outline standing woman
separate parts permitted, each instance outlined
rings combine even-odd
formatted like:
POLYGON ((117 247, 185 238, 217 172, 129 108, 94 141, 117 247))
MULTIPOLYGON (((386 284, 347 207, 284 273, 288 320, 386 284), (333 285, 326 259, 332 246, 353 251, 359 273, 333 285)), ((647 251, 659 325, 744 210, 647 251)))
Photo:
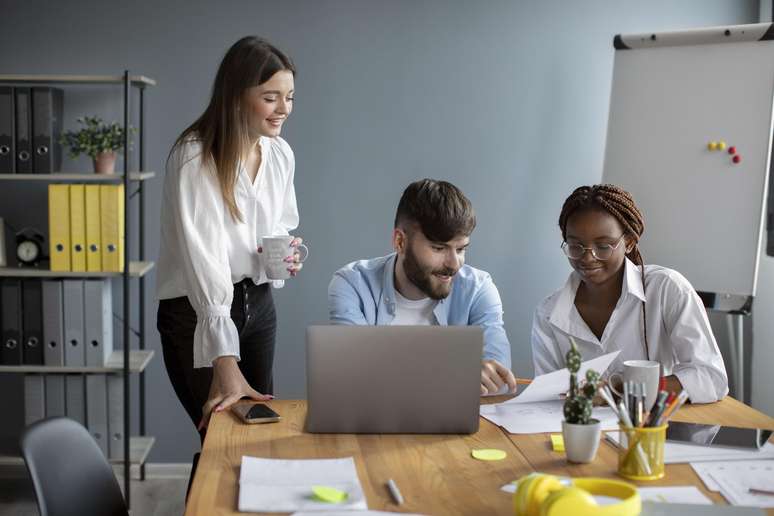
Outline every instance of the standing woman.
POLYGON ((564 368, 571 337, 575 339, 585 361, 620 349, 620 353, 608 371, 621 371, 623 361, 643 359, 660 362, 666 376, 667 390, 674 391, 686 390, 692 403, 708 403, 721 399, 729 392, 725 367, 701 300, 687 279, 677 271, 656 265, 644 264, 637 244, 645 228, 643 216, 628 192, 613 184, 578 187, 565 201, 558 221, 563 239, 562 248, 573 270, 563 287, 547 298, 536 308, 531 340, 536 375, 564 368))
MULTIPOLYGON (((275 344, 276 316, 270 286, 261 260, 260 237, 267 235, 288 235, 299 223, 293 179, 295 164, 293 151, 280 136, 282 125, 292 110, 295 68, 288 57, 266 41, 252 36, 238 40, 227 52, 218 69, 208 107, 198 119, 181 133, 173 146, 167 162, 161 218, 161 244, 157 282, 158 310, 157 325, 161 338, 165 365, 175 392, 203 438, 211 412, 223 410, 244 396, 260 401, 273 398, 272 370, 275 344)), ((295 238, 288 252, 288 268, 294 277, 301 268, 296 250, 302 239, 295 238)))

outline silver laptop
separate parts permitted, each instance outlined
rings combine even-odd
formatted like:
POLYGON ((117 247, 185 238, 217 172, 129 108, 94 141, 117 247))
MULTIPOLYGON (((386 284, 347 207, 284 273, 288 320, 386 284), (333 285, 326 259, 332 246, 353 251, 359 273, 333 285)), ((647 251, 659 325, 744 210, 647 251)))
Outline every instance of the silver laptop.
POLYGON ((477 326, 310 326, 307 330, 307 390, 308 408, 305 431, 316 433, 411 433, 468 434, 477 431, 479 426, 480 381, 483 340, 483 330, 477 326))

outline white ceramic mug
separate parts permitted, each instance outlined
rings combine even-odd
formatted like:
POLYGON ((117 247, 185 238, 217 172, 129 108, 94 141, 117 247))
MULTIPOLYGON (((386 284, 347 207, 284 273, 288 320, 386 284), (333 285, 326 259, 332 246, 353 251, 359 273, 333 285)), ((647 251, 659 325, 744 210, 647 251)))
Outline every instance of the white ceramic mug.
POLYGON ((309 255, 309 251, 306 245, 301 244, 296 248, 289 246, 295 237, 291 235, 284 235, 280 236, 266 236, 262 237, 262 257, 265 270, 268 279, 277 280, 288 279, 291 275, 288 269, 293 263, 285 261, 288 258, 292 258, 296 249, 302 250, 300 262, 305 261, 309 255))
POLYGON ((631 381, 645 384, 645 398, 643 410, 650 411, 657 397, 660 378, 660 363, 656 361, 644 360, 628 360, 623 363, 624 369, 622 374, 617 372, 610 375, 609 380, 610 387, 619 397, 623 397, 623 393, 617 391, 613 386, 613 378, 617 376, 622 378, 623 382, 631 381))

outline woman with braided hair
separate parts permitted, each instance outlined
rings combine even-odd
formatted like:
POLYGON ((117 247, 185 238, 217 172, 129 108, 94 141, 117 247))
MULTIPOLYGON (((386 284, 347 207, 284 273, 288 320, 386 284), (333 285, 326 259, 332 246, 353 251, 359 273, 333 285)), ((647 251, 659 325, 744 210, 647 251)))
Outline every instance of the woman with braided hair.
POLYGON ((534 317, 531 340, 536 375, 564 368, 564 355, 570 348, 569 338, 574 337, 585 360, 618 350, 622 351, 608 372, 621 371, 624 360, 647 359, 660 362, 667 381, 667 389, 675 391, 685 389, 693 403, 706 403, 719 400, 729 392, 726 370, 702 303, 687 279, 678 272, 658 265, 645 265, 637 244, 644 230, 644 220, 631 195, 617 186, 605 184, 578 187, 565 201, 559 219, 563 239, 562 248, 573 270, 564 286, 540 303, 534 317))

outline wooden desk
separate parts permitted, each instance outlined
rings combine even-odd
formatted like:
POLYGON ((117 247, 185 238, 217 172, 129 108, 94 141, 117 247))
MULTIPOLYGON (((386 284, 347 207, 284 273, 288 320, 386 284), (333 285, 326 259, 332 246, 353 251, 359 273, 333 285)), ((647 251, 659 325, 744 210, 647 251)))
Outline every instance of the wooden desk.
MULTIPOLYGON (((528 461, 534 470, 564 476, 590 476, 622 479, 616 475, 618 456, 617 448, 603 438, 595 461, 589 464, 574 465, 567 462, 563 453, 557 453, 552 451, 548 434, 532 434, 522 435, 508 434, 508 436, 528 461)), ((774 419, 729 397, 719 402, 705 405, 684 405, 676 414, 674 420, 679 421, 772 429, 774 431, 774 419)), ((667 464, 665 477, 657 481, 637 482, 632 483, 642 486, 694 485, 717 504, 727 504, 721 493, 709 492, 689 464, 667 464)), ((774 516, 774 509, 770 509, 768 513, 774 516)))
MULTIPOLYGON (((616 477, 617 457, 615 448, 604 442, 594 463, 587 465, 569 465, 562 454, 552 453, 547 434, 509 435, 482 417, 479 432, 469 436, 445 435, 357 435, 303 434, 306 406, 305 401, 275 401, 268 403, 284 418, 280 423, 263 425, 245 425, 229 412, 217 414, 212 418, 186 509, 186 515, 238 515, 237 507, 239 470, 242 455, 283 459, 354 457, 369 509, 444 515, 512 514, 512 496, 499 490, 501 486, 534 470, 563 475, 616 477), (469 455, 475 448, 500 448, 509 454, 504 461, 482 463, 469 455), (393 503, 384 484, 389 477, 396 481, 406 501, 400 508, 393 503)), ((677 420, 774 428, 774 420, 730 398, 715 405, 688 406, 680 411, 677 420)), ((725 503, 719 494, 707 492, 688 464, 668 465, 666 478, 646 485, 696 485, 718 503, 725 503)), ((484 402, 502 401, 507 398, 499 397, 484 402)))

